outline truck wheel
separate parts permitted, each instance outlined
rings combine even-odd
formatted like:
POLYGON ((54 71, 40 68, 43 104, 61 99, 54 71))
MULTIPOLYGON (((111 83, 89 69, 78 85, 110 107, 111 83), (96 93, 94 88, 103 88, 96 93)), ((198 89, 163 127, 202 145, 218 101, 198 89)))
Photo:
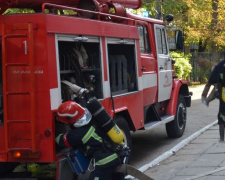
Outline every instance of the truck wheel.
POLYGON ((182 136, 184 132, 186 124, 186 105, 184 97, 181 95, 179 95, 178 98, 177 106, 176 115, 174 120, 166 124, 166 128, 167 134, 169 138, 178 138, 182 136))
MULTIPOLYGON (((127 147, 129 147, 130 151, 132 148, 132 143, 130 131, 128 124, 125 118, 121 116, 118 116, 114 118, 115 122, 121 130, 123 132, 124 136, 124 142, 127 147)), ((128 157, 126 161, 126 163, 129 163, 130 161, 130 157, 128 157)))
POLYGON ((11 173, 15 168, 15 167, 19 165, 19 163, 8 163, 10 162, 5 163, 1 162, 0 165, 0 175, 6 174, 7 173, 11 173))

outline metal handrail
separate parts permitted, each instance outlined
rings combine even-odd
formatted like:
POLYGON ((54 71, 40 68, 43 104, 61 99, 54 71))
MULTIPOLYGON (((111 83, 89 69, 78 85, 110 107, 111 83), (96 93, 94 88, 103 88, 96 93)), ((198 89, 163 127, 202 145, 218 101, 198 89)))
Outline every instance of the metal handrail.
POLYGON ((119 16, 111 14, 99 12, 93 11, 82 9, 71 7, 60 5, 48 3, 43 3, 42 6, 42 12, 44 13, 46 6, 53 7, 60 9, 67 10, 73 10, 77 12, 92 13, 90 14, 97 15, 98 18, 96 19, 100 20, 100 17, 105 16, 112 17, 110 18, 115 18, 123 20, 132 21, 134 26, 135 24, 135 19, 119 16))

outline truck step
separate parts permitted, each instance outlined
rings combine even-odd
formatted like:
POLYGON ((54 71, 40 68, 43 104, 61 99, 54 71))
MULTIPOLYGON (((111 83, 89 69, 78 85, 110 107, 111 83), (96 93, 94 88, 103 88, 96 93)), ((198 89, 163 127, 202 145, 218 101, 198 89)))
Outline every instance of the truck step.
POLYGON ((147 129, 152 129, 159 125, 168 123, 169 122, 173 120, 174 120, 174 116, 172 115, 164 115, 166 116, 162 116, 160 121, 152 121, 145 124, 144 128, 147 129))

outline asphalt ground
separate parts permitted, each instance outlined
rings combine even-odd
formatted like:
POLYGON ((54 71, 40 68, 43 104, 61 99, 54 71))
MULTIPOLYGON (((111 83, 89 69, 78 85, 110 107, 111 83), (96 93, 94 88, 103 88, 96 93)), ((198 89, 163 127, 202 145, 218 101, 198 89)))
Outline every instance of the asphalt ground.
POLYGON ((207 129, 178 151, 174 151, 169 157, 162 161, 147 169, 144 173, 156 180, 191 180, 195 179, 202 180, 225 180, 225 142, 219 142, 218 126, 216 122, 212 126, 207 129))
MULTIPOLYGON (((195 109, 196 113, 197 121, 203 121, 208 118, 210 118, 212 123, 209 123, 186 138, 184 139, 169 150, 165 152, 153 160, 138 169, 143 172, 152 178, 156 180, 190 180, 194 179, 205 180, 220 180, 225 179, 225 143, 219 142, 219 128, 217 124, 216 116, 218 109, 218 102, 211 103, 211 108, 202 106, 201 108, 195 109), (215 116, 209 117, 204 117, 204 111, 212 111, 215 116)), ((195 96, 196 100, 201 101, 200 96, 204 86, 193 89, 199 96, 195 96)))

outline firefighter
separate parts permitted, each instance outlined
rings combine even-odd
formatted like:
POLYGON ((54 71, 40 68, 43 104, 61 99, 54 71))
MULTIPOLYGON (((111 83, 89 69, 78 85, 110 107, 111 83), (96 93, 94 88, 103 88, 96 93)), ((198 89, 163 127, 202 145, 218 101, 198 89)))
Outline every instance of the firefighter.
MULTIPOLYGON (((72 129, 67 133, 58 135, 56 138, 56 143, 62 146, 69 148, 73 148, 77 149, 82 150, 87 157, 94 158, 95 162, 93 170, 90 175, 89 180, 111 180, 117 178, 113 178, 113 174, 116 167, 121 164, 121 160, 117 153, 111 151, 104 147, 103 142, 103 137, 105 134, 100 131, 93 125, 92 121, 92 115, 88 109, 84 108, 75 102, 73 101, 69 101, 62 103, 59 107, 57 111, 57 119, 62 122, 68 124, 72 129)), ((97 111, 99 112, 102 111, 102 108, 97 111)))
POLYGON ((225 118, 225 60, 223 60, 218 63, 213 70, 208 81, 208 82, 205 87, 202 94, 202 102, 206 104, 208 107, 209 102, 214 99, 215 99, 215 97, 219 99, 219 103, 218 122, 219 126, 220 142, 224 142, 224 136, 225 118), (215 86, 210 95, 207 97, 208 92, 211 85, 213 85, 215 86))

